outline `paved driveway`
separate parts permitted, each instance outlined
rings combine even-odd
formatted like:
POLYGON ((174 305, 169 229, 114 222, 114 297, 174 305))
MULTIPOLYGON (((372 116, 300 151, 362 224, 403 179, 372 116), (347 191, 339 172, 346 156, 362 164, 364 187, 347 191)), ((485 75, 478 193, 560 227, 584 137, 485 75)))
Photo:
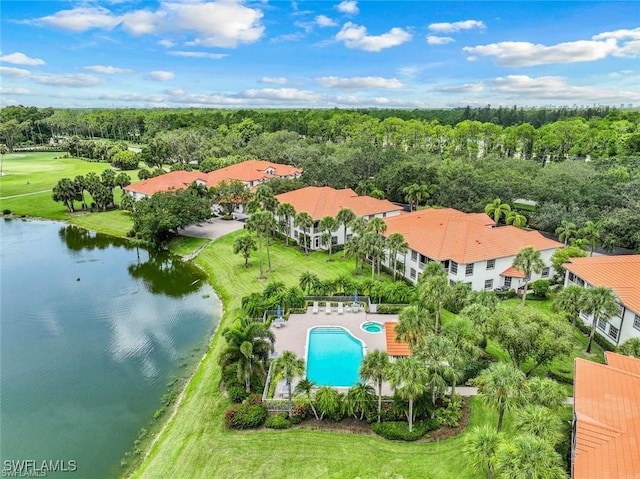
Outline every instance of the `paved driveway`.
POLYGON ((224 220, 220 218, 213 218, 202 223, 191 225, 183 229, 179 229, 179 234, 185 236, 203 238, 216 239, 227 234, 244 228, 244 223, 237 220, 224 220))

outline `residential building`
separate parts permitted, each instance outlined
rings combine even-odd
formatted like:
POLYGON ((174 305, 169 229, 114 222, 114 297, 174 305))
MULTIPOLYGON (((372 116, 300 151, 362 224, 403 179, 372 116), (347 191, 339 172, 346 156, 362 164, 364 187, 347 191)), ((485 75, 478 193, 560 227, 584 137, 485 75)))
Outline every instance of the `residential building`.
POLYGON ((580 358, 575 358, 574 395, 574 412, 571 454, 572 458, 571 477, 575 479, 640 479, 640 359, 630 357, 606 351, 605 356, 606 364, 600 364, 580 358))
MULTIPOLYGON (((566 270, 565 285, 576 284, 586 287, 596 287, 603 286, 611 289, 615 294, 618 305, 618 313, 608 321, 600 321, 596 328, 596 332, 616 346, 633 337, 640 337, 640 255, 613 255, 611 256, 597 256, 578 258, 571 258, 570 262, 563 265, 566 270)), ((592 325, 593 316, 581 312, 581 319, 588 326, 592 325)))
MULTIPOLYGON (((325 248, 321 240, 322 232, 318 226, 321 219, 327 216, 336 217, 339 211, 344 208, 350 209, 355 215, 366 219, 379 218, 386 218, 399 215, 403 211, 403 207, 386 200, 377 199, 367 196, 360 196, 351 189, 347 188, 338 190, 330 187, 320 187, 310 186, 275 196, 281 204, 289 203, 294 207, 297 213, 304 212, 308 213, 314 221, 314 225, 309 231, 305 232, 300 228, 294 226, 292 221, 287 233, 291 237, 298 240, 300 234, 307 233, 310 237, 310 248, 314 250, 325 248)), ((345 231, 344 225, 339 225, 338 229, 332 233, 332 245, 344 245, 345 231)), ((346 234, 347 240, 352 236, 351 228, 347 227, 346 234)))
POLYGON ((540 273, 533 273, 529 281, 551 278, 553 274, 551 257, 556 249, 564 245, 546 237, 536 231, 530 231, 510 226, 497 226, 489 216, 483 213, 464 213, 453 208, 420 210, 386 219, 388 227, 384 234, 386 237, 397 232, 403 235, 409 246, 408 254, 398 256, 397 260, 405 265, 404 276, 415 284, 428 261, 439 261, 444 265, 451 283, 463 282, 469 284, 473 290, 491 290, 501 287, 516 289, 524 287, 525 277, 523 272, 513 267, 514 260, 519 251, 530 246, 539 251, 545 266, 540 273))
POLYGON ((123 189, 137 199, 152 195, 157 192, 185 188, 194 182, 205 185, 208 189, 226 180, 239 180, 245 184, 251 189, 274 178, 280 178, 295 179, 301 176, 302 170, 293 166, 258 160, 249 160, 231 165, 208 173, 181 171, 175 171, 134 183, 123 189))

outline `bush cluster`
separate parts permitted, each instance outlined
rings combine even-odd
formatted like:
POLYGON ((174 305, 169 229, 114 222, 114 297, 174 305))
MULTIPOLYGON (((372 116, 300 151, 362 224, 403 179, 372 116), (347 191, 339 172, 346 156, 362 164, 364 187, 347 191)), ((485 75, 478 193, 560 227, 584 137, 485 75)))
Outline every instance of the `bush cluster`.
POLYGON ((463 402, 460 395, 456 394, 453 398, 446 398, 444 401, 444 407, 437 409, 435 418, 440 425, 452 427, 457 427, 463 415, 463 402))
POLYGON ((225 418, 227 426, 231 429, 244 429, 257 428, 263 425, 267 417, 267 410, 265 406, 262 402, 259 397, 250 396, 241 404, 233 404, 225 413, 225 418))
POLYGON ((408 424, 406 421, 395 421, 376 423, 372 423, 372 429, 375 433, 388 440, 415 441, 423 437, 427 432, 438 428, 439 424, 437 420, 429 420, 427 421, 418 421, 413 424, 413 430, 409 433, 408 424))
POLYGON ((379 304, 377 307, 377 313, 380 314, 399 314, 401 310, 405 308, 407 306, 405 305, 397 305, 383 304, 379 304))
MULTIPOLYGON (((608 340, 603 337, 596 331, 594 335, 594 342, 600 346, 604 351, 610 351, 615 352, 617 348, 608 341, 608 340)), ((583 333, 588 337, 591 329, 590 326, 584 325, 581 320, 578 320, 576 324, 582 333, 583 333)))
POLYGON ((265 422, 265 427, 272 429, 287 429, 291 427, 291 422, 290 422, 286 413, 276 413, 278 414, 268 416, 265 422))
POLYGON ((309 415, 310 411, 310 406, 307 404, 295 404, 293 408, 292 414, 289 418, 290 424, 299 424, 309 415))

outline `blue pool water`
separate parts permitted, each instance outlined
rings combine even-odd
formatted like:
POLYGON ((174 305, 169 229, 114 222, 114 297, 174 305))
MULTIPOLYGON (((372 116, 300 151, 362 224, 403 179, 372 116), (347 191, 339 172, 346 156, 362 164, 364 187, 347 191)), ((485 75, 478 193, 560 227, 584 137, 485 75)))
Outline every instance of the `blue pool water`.
POLYGON ((307 353, 307 378, 320 386, 351 387, 359 381, 359 369, 363 359, 363 345, 361 341, 354 337, 345 329, 338 327, 317 327, 311 329, 308 336, 307 353))

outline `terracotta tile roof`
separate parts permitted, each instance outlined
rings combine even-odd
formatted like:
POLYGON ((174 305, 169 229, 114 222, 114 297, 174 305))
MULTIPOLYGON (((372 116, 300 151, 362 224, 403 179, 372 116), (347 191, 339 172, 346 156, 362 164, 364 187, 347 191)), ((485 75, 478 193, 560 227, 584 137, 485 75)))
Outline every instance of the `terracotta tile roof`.
POLYGON ((524 247, 531 246, 538 250, 545 250, 564 246, 559 242, 546 238, 537 231, 528 231, 511 226, 493 227, 494 221, 484 213, 466 213, 445 207, 444 209, 427 209, 385 219, 388 226, 385 236, 398 232, 403 234, 411 249, 416 251, 434 260, 442 261, 450 259, 462 264, 466 264, 488 259, 514 256, 524 247))
POLYGON ((581 278, 592 286, 604 286, 612 289, 621 302, 636 313, 640 315, 640 255, 617 255, 615 256, 598 256, 578 258, 571 258, 570 262, 562 265, 569 271, 581 278))
POLYGON ((165 174, 134 183, 124 188, 127 191, 148 195, 152 195, 157 192, 173 189, 182 189, 187 187, 196 180, 204 181, 205 175, 199 172, 178 171, 174 171, 165 174))
POLYGON ((640 479, 640 373, 640 359, 626 357, 613 353, 606 353, 607 365, 600 364, 580 358, 575 358, 574 405, 574 411, 576 419, 575 440, 575 452, 572 468, 572 477, 576 479, 640 479))
POLYGON ((512 266, 511 266, 501 273, 500 272, 500 276, 508 277, 525 278, 525 274, 519 269, 512 266))
POLYGON ((385 322, 384 325, 385 330, 386 342, 387 351, 388 355, 397 357, 402 356, 410 356, 411 352, 408 344, 404 342, 398 341, 396 339, 396 330, 395 328, 398 323, 396 322, 385 322))
POLYGON ((306 212, 316 221, 326 216, 335 217, 342 208, 349 208, 358 216, 370 215, 393 211, 402 211, 401 207, 387 200, 381 200, 366 196, 359 196, 353 190, 348 188, 339 190, 329 187, 320 187, 310 186, 275 196, 281 204, 288 203, 294 206, 297 212, 306 212))
POLYGON ((302 170, 289 165, 280 164, 261 160, 248 160, 243 162, 231 165, 211 172, 206 175, 206 180, 208 187, 214 186, 224 180, 236 179, 245 182, 250 182, 261 181, 279 177, 299 176, 302 172, 302 170), (268 173, 267 170, 273 170, 273 172, 268 173))

